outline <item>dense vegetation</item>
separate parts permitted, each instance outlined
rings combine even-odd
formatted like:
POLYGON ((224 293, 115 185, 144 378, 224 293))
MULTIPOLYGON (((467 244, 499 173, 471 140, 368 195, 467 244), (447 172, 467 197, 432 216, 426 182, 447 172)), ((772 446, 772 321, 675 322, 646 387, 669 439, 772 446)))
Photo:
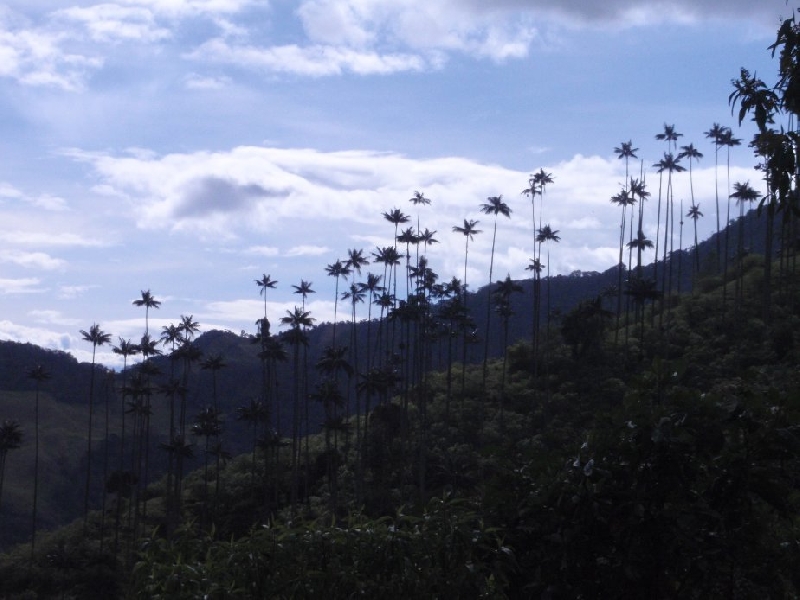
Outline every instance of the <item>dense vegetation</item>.
MULTIPOLYGON (((113 379, 92 363, 87 379, 88 430, 74 442, 85 445, 78 488, 83 517, 53 533, 39 531, 40 408, 52 375, 40 363, 26 369, 36 420, 22 434, 19 422, 9 419, 0 425, 0 503, 6 466, 25 443, 35 448, 31 537, 0 561, 0 594, 10 597, 252 598, 374 597, 697 598, 797 597, 799 593, 797 524, 800 476, 800 363, 797 254, 798 178, 795 125, 800 101, 795 65, 800 64, 800 29, 789 19, 777 33, 780 81, 770 88, 743 69, 730 99, 741 120, 751 115, 759 130, 752 144, 767 184, 764 196, 740 182, 729 193, 741 209, 740 219, 715 235, 716 250, 705 257, 676 250, 672 176, 700 157, 692 144, 680 148, 673 125, 657 135, 669 148, 657 166, 665 187, 658 192, 656 263, 646 268, 641 255, 655 245, 644 236, 646 188, 631 177, 613 201, 622 207, 618 285, 554 315, 543 250, 560 238, 535 211, 553 177, 541 170, 528 181, 537 254, 531 261, 530 295, 508 278, 491 283, 491 301, 476 310, 465 290, 470 239, 480 233, 474 220, 453 228, 465 237, 464 278, 440 285, 424 254, 435 233, 419 227, 396 231, 411 218, 396 209, 386 214, 398 243, 374 253, 385 272, 360 276, 367 259, 359 249, 326 268, 337 283, 336 300, 349 303, 350 324, 335 323, 317 355, 308 350, 313 319, 305 309, 310 283, 294 286, 303 303, 281 319, 287 330, 272 334, 265 299, 276 283, 266 274, 256 282, 265 302, 257 333, 238 340, 257 356, 260 373, 237 398, 219 394, 218 380, 231 360, 218 352, 202 352, 191 315, 164 330, 159 341, 149 334, 149 312, 161 304, 148 290, 134 303, 145 309, 145 331, 138 345, 122 339, 115 350, 126 358, 125 370, 113 379), (764 254, 746 253, 745 205, 759 200, 764 254), (194 412, 188 397, 198 377, 198 364, 212 401, 194 412), (511 320, 515 312, 528 316, 530 338, 511 344, 511 320), (227 449, 232 430, 247 451, 233 458, 227 449), (356 305, 370 306, 365 323, 357 327, 356 305), (313 426, 311 403, 320 406, 321 430, 313 426), (500 356, 491 358, 489 336, 500 341, 500 356), (157 419, 153 397, 166 399, 157 419), (695 283, 691 294, 681 287, 687 276, 695 283), (203 465, 189 472, 195 455, 203 465)), ((730 130, 716 125, 706 133, 716 150, 735 145, 730 130)), ((95 323, 81 334, 94 350, 112 340, 95 323)), ((500 196, 481 206, 486 215, 509 216, 500 196)), ((628 141, 617 149, 621 159, 636 156, 628 141)), ((418 192, 411 201, 420 207, 430 201, 418 192)), ((702 216, 693 198, 689 218, 702 216)))

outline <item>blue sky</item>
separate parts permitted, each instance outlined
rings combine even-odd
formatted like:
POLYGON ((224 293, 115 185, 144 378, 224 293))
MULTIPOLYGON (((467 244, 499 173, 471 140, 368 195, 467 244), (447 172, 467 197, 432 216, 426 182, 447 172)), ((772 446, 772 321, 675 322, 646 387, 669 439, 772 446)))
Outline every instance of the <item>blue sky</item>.
MULTIPOLYGON (((291 286, 308 279, 317 292, 308 307, 319 322, 333 318, 333 283, 324 268, 356 247, 370 252, 392 242, 393 229, 381 214, 398 207, 438 234, 428 258, 443 280, 462 273, 464 239, 450 230, 466 218, 479 220, 483 232, 470 247, 469 283, 486 285, 492 222, 478 210, 488 196, 502 195, 514 213, 499 223, 495 277, 523 278, 533 250, 529 200, 520 195, 530 173, 544 167, 556 180, 547 190, 542 214, 563 240, 550 254, 550 272, 604 270, 616 264, 619 212, 608 200, 621 189, 626 169, 612 149, 632 139, 654 199, 659 181, 652 166, 667 148, 654 137, 669 123, 706 156, 692 168, 695 197, 705 215, 699 224, 701 238, 714 229, 715 150, 704 134, 715 121, 730 127, 745 143, 731 153, 731 180, 760 185, 748 143, 753 129, 737 125, 727 104, 731 83, 743 65, 772 83, 777 68, 768 51, 781 18, 792 14, 785 0, 568 0, 298 0, 119 0, 102 3, 13 0, 0 5, 0 338, 35 343, 90 359, 91 347, 78 334, 95 322, 115 337, 140 338, 145 314, 130 304, 147 288, 163 303, 150 322, 156 330, 191 313, 204 329, 252 330, 263 306, 254 280, 267 273, 280 282, 267 298, 273 323, 300 301, 291 286), (408 200, 418 189, 434 202, 418 211, 408 200)), ((690 204, 688 175, 676 177, 676 198, 690 204)), ((655 202, 648 203, 646 234, 655 235, 655 202)), ((100 360, 113 365, 114 356, 101 347, 100 360)), ((724 173, 720 171, 720 195, 728 195, 724 173)))

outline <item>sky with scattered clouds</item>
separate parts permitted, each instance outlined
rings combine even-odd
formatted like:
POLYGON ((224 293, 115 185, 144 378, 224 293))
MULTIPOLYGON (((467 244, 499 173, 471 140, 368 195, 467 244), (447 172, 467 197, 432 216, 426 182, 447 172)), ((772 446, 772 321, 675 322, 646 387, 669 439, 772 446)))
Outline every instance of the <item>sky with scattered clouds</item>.
MULTIPOLYGON (((500 222, 494 273, 522 279, 534 248, 529 199, 521 195, 531 173, 543 168, 554 176, 544 198, 543 219, 561 233, 548 265, 554 274, 607 269, 617 262, 619 211, 609 201, 625 180, 625 166, 613 149, 631 139, 640 157, 629 168, 643 173, 655 198, 659 179, 652 166, 667 148, 654 137, 669 123, 706 156, 693 166, 694 195, 705 215, 699 224, 701 238, 714 229, 715 149, 704 133, 717 121, 746 142, 731 153, 731 179, 761 186, 747 142, 753 134, 747 122, 740 129, 727 105, 732 81, 744 66, 772 82, 777 68, 767 49, 781 20, 794 9, 783 0, 324 0, 126 0, 92 1, 13 0, 0 3, 0 337, 70 351, 81 360, 91 359, 91 346, 78 333, 96 323, 115 337, 140 338, 145 314, 131 303, 149 288, 163 306, 150 314, 153 330, 192 314, 204 329, 253 330, 263 306, 255 280, 267 274, 280 283, 267 297, 273 323, 301 300, 291 286, 310 280, 316 292, 307 307, 319 322, 333 319, 334 282, 324 269, 352 249, 391 245, 394 230, 381 214, 397 207, 437 234, 427 256, 443 280, 462 273, 464 238, 450 230, 466 218, 479 220, 483 233, 472 242, 468 280, 474 286, 487 284, 492 219, 478 210, 487 197, 502 195, 514 213, 500 222), (418 209, 408 201, 417 190, 433 202, 418 209)), ((689 204, 689 176, 676 177, 676 197, 689 204)), ((646 234, 655 235, 654 202, 650 202, 646 234)), ((116 364, 107 346, 99 350, 100 361, 116 364)))

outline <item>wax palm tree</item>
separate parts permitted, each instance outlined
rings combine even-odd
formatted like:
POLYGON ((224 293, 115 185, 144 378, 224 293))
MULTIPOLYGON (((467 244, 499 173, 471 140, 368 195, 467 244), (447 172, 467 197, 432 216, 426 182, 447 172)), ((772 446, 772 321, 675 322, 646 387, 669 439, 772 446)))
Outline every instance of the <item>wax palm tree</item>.
POLYGON ((221 416, 216 408, 210 406, 203 409, 195 416, 195 420, 190 429, 191 433, 196 436, 204 438, 204 474, 203 478, 204 488, 204 496, 203 521, 207 519, 209 501, 208 500, 208 468, 211 438, 213 437, 217 438, 221 435, 223 428, 221 416))
POLYGON ((102 331, 99 325, 95 323, 91 325, 88 331, 80 330, 83 340, 90 342, 93 347, 90 380, 88 433, 87 436, 87 459, 86 476, 84 498, 84 509, 83 532, 85 537, 88 523, 88 517, 92 459, 92 438, 94 407, 94 393, 95 371, 96 348, 110 342, 111 335, 102 331))
POLYGON ((170 349, 173 353, 179 345, 184 341, 183 331, 180 325, 170 324, 162 326, 162 330, 160 338, 160 343, 164 346, 170 346, 170 349))
POLYGON ((640 149, 634 148, 631 140, 621 143, 620 146, 614 148, 614 153, 617 154, 618 158, 625 161, 625 181, 629 181, 629 160, 632 158, 638 158, 636 152, 640 149))
POLYGON ((639 315, 640 328, 639 345, 639 349, 640 355, 643 354, 645 312, 644 307, 647 301, 653 301, 659 298, 662 294, 657 288, 657 283, 655 279, 644 278, 637 275, 637 276, 628 279, 626 293, 630 296, 636 307, 639 315))
POLYGON ((689 166, 690 190, 691 204, 695 205, 695 199, 693 187, 693 175, 692 166, 693 162, 696 162, 703 158, 703 154, 691 143, 681 147, 681 151, 676 158, 681 159, 688 159, 689 166))
POLYGON ((373 255, 375 262, 384 263, 384 280, 386 283, 386 291, 375 299, 375 303, 382 308, 379 319, 378 346, 383 342, 385 346, 379 354, 382 361, 384 354, 389 354, 389 348, 393 346, 394 340, 389 338, 389 335, 383 335, 385 317, 388 313, 389 309, 395 306, 396 292, 396 266, 401 263, 401 255, 397 252, 396 247, 388 246, 390 247, 377 248, 373 255))
POLYGON ((699 249, 697 231, 697 220, 704 215, 699 209, 700 205, 693 202, 686 216, 687 217, 692 219, 694 223, 694 239, 695 271, 699 272, 700 267, 699 256, 699 249))
POLYGON ((367 323, 367 342, 366 369, 368 370, 373 367, 371 354, 372 342, 372 335, 371 328, 372 322, 371 315, 372 305, 374 304, 376 296, 384 292, 386 288, 380 285, 383 279, 383 276, 368 272, 366 281, 359 283, 359 291, 367 295, 367 304, 368 308, 367 323))
MULTIPOLYGON (((670 254, 672 250, 672 240, 674 232, 674 217, 672 175, 675 172, 682 172, 686 170, 680 163, 680 159, 676 157, 673 153, 667 152, 659 162, 654 165, 661 175, 665 170, 668 174, 667 185, 665 196, 665 220, 664 243, 662 259, 664 270, 661 275, 662 277, 662 287, 671 290, 672 261, 670 259, 669 270, 669 286, 664 285, 667 279, 667 265, 666 263, 668 252, 667 246, 669 241, 670 250, 670 254)), ((658 255, 658 227, 657 229, 656 256, 658 255)))
POLYGON ((723 259, 721 250, 720 229, 719 195, 718 184, 718 155, 719 149, 722 145, 722 141, 725 133, 728 128, 721 125, 715 122, 709 130, 704 133, 707 139, 710 139, 714 145, 715 151, 715 195, 716 217, 716 229, 717 233, 716 242, 716 247, 718 262, 718 269, 721 265, 723 259))
POLYGON ((554 180, 551 173, 545 172, 543 168, 539 168, 541 169, 533 175, 534 182, 538 186, 540 199, 539 224, 541 228, 542 221, 543 203, 546 187, 554 182, 554 180))
MULTIPOLYGON (((728 191, 728 197, 726 213, 725 246, 724 255, 723 281, 727 281, 727 276, 729 261, 730 235, 731 227, 730 228, 731 218, 731 204, 730 159, 730 149, 741 144, 740 140, 734 138, 731 129, 726 127, 720 139, 720 146, 727 148, 727 169, 726 188, 728 191)), ((723 289, 723 308, 726 304, 726 285, 723 289)), ((737 280, 737 287, 739 282, 737 280)))
POLYGON ((2 500, 2 494, 5 475, 6 460, 9 451, 16 449, 22 446, 23 436, 22 429, 17 421, 6 419, 0 425, 0 507, 2 500))
POLYGON ((295 289, 294 293, 301 295, 302 301, 302 309, 305 310, 305 304, 307 299, 310 294, 317 293, 312 288, 313 283, 302 279, 299 285, 291 285, 295 289))
POLYGON ((191 342, 196 334, 200 329, 200 324, 194 320, 193 315, 180 315, 180 322, 179 327, 183 335, 183 337, 186 341, 191 342))
MULTIPOLYGON (((652 249, 654 246, 653 242, 647 238, 644 233, 640 230, 637 235, 637 237, 627 244, 632 248, 636 249, 640 256, 645 249, 652 249)), ((637 276, 642 277, 642 270, 641 259, 637 268, 637 276)))
POLYGON ((344 263, 340 260, 337 259, 335 262, 327 266, 326 269, 327 274, 335 278, 335 301, 334 305, 333 336, 332 346, 336 346, 336 334, 337 316, 339 293, 339 280, 342 276, 345 278, 351 274, 351 269, 344 263))
POLYGON ((742 183, 737 181, 734 185, 734 190, 729 197, 735 199, 740 209, 739 215, 737 249, 737 287, 741 293, 742 261, 745 253, 744 238, 744 230, 745 204, 757 201, 760 197, 759 192, 752 188, 748 182, 742 183))
MULTIPOLYGON (((668 154, 674 161, 673 148, 677 151, 677 139, 683 135, 676 132, 674 125, 668 125, 664 123, 662 132, 655 135, 655 139, 662 141, 666 141, 668 150, 665 154, 665 158, 654 165, 658 170, 659 176, 659 189, 657 209, 656 251, 656 261, 654 265, 654 275, 658 280, 658 264, 660 229, 660 218, 663 177, 663 173, 669 169, 664 165, 668 154)), ((669 187, 668 185, 665 203, 665 230, 669 230, 668 218, 670 213, 669 206, 669 187)), ((666 269, 666 264, 663 268, 666 269)))
MULTIPOLYGON (((637 231, 643 231, 644 202, 648 200, 651 195, 649 191, 647 191, 645 182, 643 180, 631 178, 629 190, 632 197, 636 198, 639 204, 638 225, 637 231)), ((628 272, 632 271, 632 250, 629 250, 628 272)), ((633 240, 633 221, 631 218, 629 242, 633 240)), ((638 257, 637 269, 641 269, 641 254, 638 257)))
POLYGON ((396 278, 396 273, 395 266, 400 263, 400 258, 397 251, 398 235, 398 229, 399 225, 408 223, 410 221, 410 217, 401 212, 399 209, 394 209, 388 213, 383 213, 383 215, 390 223, 394 224, 393 248, 395 256, 397 254, 397 261, 395 262, 382 261, 392 270, 392 275, 391 282, 386 278, 387 285, 391 283, 393 297, 396 297, 397 293, 396 278))
POLYGON ((212 375, 212 389, 213 409, 219 413, 217 387, 217 373, 228 365, 224 362, 224 356, 220 353, 214 353, 209 355, 201 361, 200 366, 201 370, 210 371, 212 375))
MULTIPOLYGON (((351 362, 357 372, 359 369, 359 363, 357 350, 356 327, 356 308, 359 303, 363 303, 366 295, 362 288, 355 283, 351 283, 349 289, 342 293, 341 300, 350 300, 351 308, 351 362)), ((356 448, 360 450, 361 444, 361 409, 359 396, 356 394, 356 448)), ((348 400, 349 396, 350 385, 348 381, 348 400)))
MULTIPOLYGON (((479 221, 463 219, 463 226, 453 226, 453 232, 460 233, 465 237, 465 249, 464 276, 462 284, 462 293, 463 295, 462 302, 465 312, 468 312, 467 305, 467 278, 468 256, 469 242, 475 238, 473 237, 483 231, 476 228, 479 221)), ((462 362, 462 395, 465 386, 467 343, 467 333, 465 329, 463 341, 462 362)))
POLYGON ((252 399, 248 405, 239 406, 236 410, 237 420, 245 422, 249 424, 251 428, 251 493, 255 502, 256 491, 255 486, 256 454, 258 435, 258 431, 259 425, 265 422, 268 418, 268 412, 265 404, 258 400, 252 399))
MULTIPOLYGON (((541 255, 541 244, 551 242, 558 243, 562 239, 558 236, 559 230, 553 230, 548 223, 541 228, 537 230, 537 234, 536 241, 539 245, 539 255, 541 255)), ((550 289, 549 260, 549 249, 547 255, 548 265, 547 267, 548 271, 548 284, 547 291, 548 301, 547 305, 548 325, 549 330, 550 308, 550 289)), ((540 306, 537 310, 539 314, 537 314, 537 325, 540 312, 540 306)), ((540 297, 538 301, 542 301, 540 297)))
POLYGON ((419 241, 417 234, 415 232, 413 227, 409 227, 401 231, 395 241, 406 245, 406 252, 405 256, 406 260, 406 265, 405 269, 406 273, 406 298, 410 295, 411 286, 410 285, 409 276, 411 264, 410 263, 410 245, 412 244, 417 245, 419 241))
MULTIPOLYGON (((314 392, 310 396, 311 400, 322 404, 325 415, 325 423, 333 423, 337 418, 337 412, 345 404, 345 399, 336 381, 331 378, 326 378, 316 385, 314 392)), ((338 493, 337 487, 338 450, 335 443, 331 446, 331 431, 335 430, 329 427, 325 427, 326 474, 330 488, 329 501, 330 514, 336 514, 338 493)))
POLYGON ((304 330, 313 324, 314 319, 310 317, 308 311, 302 311, 299 307, 295 307, 293 311, 287 311, 287 315, 281 318, 281 323, 291 328, 285 335, 287 342, 294 347, 294 389, 292 443, 292 477, 291 502, 293 511, 297 503, 299 456, 298 448, 299 438, 300 410, 300 397, 301 383, 305 380, 306 374, 300 375, 300 345, 308 345, 308 337, 304 330))
POLYGON ((536 358, 538 350, 538 343, 539 339, 538 332, 538 315, 537 310, 540 305, 539 300, 541 285, 541 274, 544 267, 539 257, 529 259, 529 264, 525 269, 533 273, 533 284, 532 307, 531 313, 532 317, 531 352, 533 358, 534 374, 538 369, 538 362, 536 358))
POLYGON ((31 533, 31 562, 33 559, 35 545, 37 522, 38 493, 39 473, 39 436, 40 390, 41 384, 50 378, 50 374, 46 371, 42 365, 37 365, 27 373, 28 378, 32 379, 35 383, 34 429, 35 434, 34 441, 34 464, 32 514, 31 533))
MULTIPOLYGON (((693 172, 692 168, 693 162, 699 161, 704 155, 691 143, 681 147, 681 151, 678 155, 678 159, 688 159, 689 168, 688 169, 690 184, 690 191, 691 205, 695 205, 695 199, 693 185, 693 172)), ((681 241, 679 250, 680 254, 679 262, 678 285, 678 293, 680 293, 682 260, 682 244, 683 208, 681 205, 681 219, 680 223, 681 227, 681 232, 680 237, 681 241)))
MULTIPOLYGON (((324 349, 321 357, 315 366, 316 370, 325 376, 325 380, 332 381, 338 392, 338 375, 340 371, 350 378, 354 373, 354 368, 347 360, 347 348, 336 348, 329 346, 324 349)), ((339 396, 334 395, 329 399, 333 402, 328 404, 326 410, 326 423, 334 423, 343 417, 335 412, 345 404, 344 396, 339 391, 339 396), (341 396, 341 403, 337 400, 341 396)), ((334 443, 333 447, 334 453, 338 452, 338 429, 325 426, 327 440, 330 432, 334 432, 334 443)), ((329 481, 332 486, 332 495, 336 495, 337 485, 336 474, 335 470, 329 473, 329 481)), ((332 393, 332 389, 327 385, 326 391, 332 393)), ((334 497, 331 502, 336 502, 334 497)))
MULTIPOLYGON (((616 325, 615 336, 615 345, 618 341, 622 306, 622 286, 624 266, 624 251, 626 227, 626 211, 628 206, 632 206, 636 201, 635 197, 626 187, 610 199, 612 203, 621 206, 620 237, 619 245, 617 297, 616 325)), ((633 219, 631 214, 631 223, 633 219)))
POLYGON ((674 150, 677 150, 677 142, 678 138, 683 136, 683 134, 677 132, 674 125, 668 125, 664 122, 663 128, 663 132, 656 134, 655 139, 662 141, 666 141, 668 145, 672 144, 674 150))
POLYGON ((146 315, 146 324, 145 335, 149 336, 149 312, 150 308, 160 309, 161 301, 156 300, 149 289, 141 291, 141 298, 133 301, 132 304, 138 307, 145 307, 146 315))
MULTIPOLYGON (((767 219, 762 310, 766 321, 771 320, 771 280, 774 222, 775 213, 780 208, 786 208, 794 202, 796 191, 793 187, 792 180, 796 175, 796 163, 794 158, 796 142, 788 139, 786 134, 770 128, 781 108, 782 99, 757 76, 742 67, 739 79, 733 81, 734 91, 728 96, 732 111, 739 105, 738 121, 740 126, 748 112, 759 129, 751 144, 756 149, 756 155, 764 157, 763 169, 766 174, 767 192, 761 205, 766 207, 767 219)), ((794 76, 797 64, 792 60, 786 60, 781 62, 781 73, 784 83, 794 76)), ((789 38, 780 36, 772 50, 784 45, 789 38)), ((788 29, 779 32, 787 36, 794 27, 793 22, 788 20, 788 29)))
POLYGON ((496 281, 497 288, 493 294, 493 298, 496 310, 501 318, 503 323, 503 356, 502 371, 500 391, 500 419, 501 427, 504 423, 504 399, 507 364, 509 331, 510 319, 514 313, 511 306, 511 296, 515 293, 522 293, 522 287, 511 279, 509 274, 505 279, 496 281))
POLYGON ((463 226, 453 226, 452 231, 463 235, 465 239, 465 250, 464 273, 464 278, 462 284, 463 301, 466 306, 467 276, 468 256, 469 242, 475 239, 473 237, 483 231, 476 228, 479 221, 475 220, 470 220, 464 219, 463 226))
MULTIPOLYGON (((279 337, 275 336, 268 336, 262 344, 262 349, 259 356, 265 366, 265 406, 267 413, 267 425, 270 435, 275 443, 271 446, 275 463, 274 474, 275 480, 274 491, 276 504, 278 497, 278 483, 281 471, 280 452, 282 445, 282 434, 281 403, 274 402, 275 392, 278 387, 278 363, 288 361, 288 354, 279 337), (274 422, 274 430, 270 428, 274 422)), ((265 476, 268 471, 268 464, 269 456, 265 453, 265 476)))
POLYGON ((264 317, 265 322, 268 322, 267 317, 267 290, 276 288, 278 281, 272 279, 270 275, 264 273, 261 279, 256 279, 255 281, 259 288, 259 295, 263 295, 264 299, 264 317))
MULTIPOLYGON (((494 197, 488 197, 486 203, 481 204, 480 209, 485 214, 494 216, 492 244, 490 256, 489 284, 490 286, 493 279, 493 265, 496 242, 497 222, 497 217, 500 215, 510 218, 511 210, 509 206, 503 202, 502 195, 494 197)), ((489 348, 491 317, 491 303, 487 301, 487 311, 485 331, 483 368, 482 379, 482 384, 484 388, 486 383, 487 367, 489 348)))
POLYGON ((394 237, 397 238, 397 232, 399 225, 408 223, 410 221, 410 217, 404 214, 400 209, 395 208, 390 211, 383 213, 384 218, 389 222, 395 226, 395 232, 394 237))

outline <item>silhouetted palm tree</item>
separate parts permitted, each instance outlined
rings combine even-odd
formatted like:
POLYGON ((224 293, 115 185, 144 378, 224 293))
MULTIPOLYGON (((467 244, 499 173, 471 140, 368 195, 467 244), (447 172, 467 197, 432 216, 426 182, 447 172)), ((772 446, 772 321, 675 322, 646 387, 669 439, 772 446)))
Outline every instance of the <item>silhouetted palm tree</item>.
POLYGON ((692 204, 686 216, 693 219, 694 225, 694 239, 695 271, 699 272, 700 267, 698 238, 697 233, 697 220, 704 215, 699 209, 699 204, 692 204))
POLYGON ((207 356, 200 364, 201 370, 211 371, 212 377, 212 387, 213 409, 219 413, 219 410, 217 388, 217 372, 219 371, 227 366, 221 353, 214 353, 207 356))
MULTIPOLYGON (((725 128, 720 139, 720 146, 726 147, 727 153, 726 189, 728 190, 728 196, 726 214, 725 245, 725 249, 723 255, 724 261, 723 276, 723 280, 727 282, 727 277, 729 262, 731 222, 731 199, 730 164, 730 148, 740 145, 740 140, 734 138, 730 128, 725 128)), ((726 300, 727 286, 723 286, 723 298, 722 305, 725 306, 726 300)), ((741 282, 737 281, 736 286, 741 282)))
POLYGON ((88 432, 87 437, 87 460, 86 475, 84 497, 84 509, 83 532, 85 537, 88 521, 88 517, 92 460, 92 438, 94 407, 94 389, 96 348, 110 342, 112 336, 102 331, 99 325, 95 323, 89 329, 89 331, 79 330, 84 340, 90 342, 93 346, 90 380, 88 432))
POLYGON ((335 298, 334 309, 333 332, 332 336, 333 338, 332 345, 336 347, 336 330, 339 293, 339 279, 342 277, 346 278, 351 272, 350 268, 340 260, 337 259, 335 262, 327 266, 326 269, 327 274, 335 278, 335 298))
MULTIPOLYGON (((467 277, 468 255, 469 241, 473 240, 475 235, 482 232, 476 228, 478 221, 464 219, 463 226, 453 226, 453 232, 460 233, 464 236, 465 240, 464 278, 462 284, 462 302, 465 313, 468 313, 467 302, 467 277)), ((462 395, 465 387, 467 344, 467 333, 465 328, 463 340, 462 361, 462 395)))
POLYGON ((50 378, 50 374, 46 371, 42 365, 37 365, 27 373, 27 377, 35 381, 34 432, 35 430, 34 447, 34 472, 32 512, 31 535, 31 561, 33 561, 35 546, 37 523, 38 491, 39 475, 39 401, 41 384, 45 381, 50 378))
POLYGON ((223 428, 222 420, 218 411, 212 407, 206 407, 196 415, 194 424, 190 428, 192 434, 196 436, 201 436, 205 438, 204 447, 204 477, 203 475, 204 492, 203 521, 206 521, 209 509, 208 490, 208 459, 210 454, 210 441, 212 437, 220 437, 223 428))
MULTIPOLYGON (((730 194, 730 198, 735 198, 740 210, 738 228, 737 253, 737 278, 736 283, 738 292, 741 292, 742 286, 740 280, 742 276, 742 261, 745 253, 744 236, 745 204, 757 201, 760 197, 759 192, 752 188, 748 182, 742 183, 737 181, 734 185, 734 191, 730 194)), ((739 295, 737 293, 737 303, 739 299, 739 295)))
POLYGON ((259 295, 263 295, 264 299, 264 321, 268 323, 267 314, 267 289, 274 289, 279 281, 272 280, 270 275, 264 274, 261 279, 254 280, 259 287, 259 295))
POLYGON ((17 449, 21 446, 23 438, 22 429, 17 421, 6 419, 0 425, 0 507, 2 502, 2 496, 7 455, 9 451, 17 449))
POLYGON ((500 422, 502 427, 504 421, 504 399, 507 364, 509 331, 510 319, 514 313, 511 307, 511 296, 515 293, 520 293, 523 291, 521 286, 515 282, 508 275, 505 279, 496 281, 497 288, 493 295, 494 304, 497 311, 503 322, 503 359, 499 403, 500 401, 500 422))
POLYGON ((252 429, 251 440, 251 492, 255 501, 255 481, 256 459, 256 453, 258 437, 258 427, 267 420, 268 416, 266 407, 263 402, 253 399, 248 405, 240 406, 236 408, 237 420, 249 423, 252 429))
MULTIPOLYGON (((616 325, 615 334, 615 343, 618 343, 622 305, 622 285, 624 268, 624 251, 626 227, 626 211, 628 206, 632 206, 636 201, 632 193, 625 187, 617 194, 610 199, 612 203, 621 206, 620 237, 619 244, 617 298, 616 325)), ((633 221, 632 214, 629 220, 633 221)))
POLYGON ((149 336, 149 309, 152 308, 159 309, 161 304, 161 301, 156 300, 149 290, 141 291, 141 298, 133 301, 132 304, 135 306, 140 307, 144 306, 146 311, 146 323, 145 336, 149 336))
MULTIPOLYGON (((537 234, 536 241, 539 245, 538 253, 541 255, 541 247, 542 243, 551 242, 557 243, 560 242, 559 230, 553 230, 548 223, 541 228, 537 230, 537 234)), ((550 289, 549 260, 549 251, 548 249, 547 257, 548 263, 547 267, 548 271, 548 281, 547 294, 548 300, 547 305, 548 327, 549 330, 550 308, 550 289)), ((537 326, 540 313, 540 307, 537 307, 537 326)), ((539 302, 542 300, 539 297, 539 302)))
POLYGON ((287 315, 281 318, 281 323, 291 328, 285 335, 286 341, 293 346, 294 350, 294 388, 292 442, 292 477, 291 502, 293 511, 297 503, 297 490, 299 482, 298 474, 299 462, 299 445, 300 403, 300 391, 307 375, 300 372, 300 345, 308 345, 308 337, 304 330, 313 324, 314 319, 310 317, 308 311, 302 311, 299 307, 295 307, 293 311, 287 311, 287 315))
MULTIPOLYGON (((487 202, 482 204, 480 208, 483 213, 489 215, 494 215, 494 221, 492 243, 490 258, 489 285, 491 285, 493 278, 493 265, 496 242, 497 224, 497 218, 499 214, 509 218, 512 211, 508 205, 502 201, 502 196, 488 197, 487 202)), ((491 317, 491 302, 487 302, 487 310, 485 330, 483 369, 482 380, 482 384, 485 388, 487 370, 487 365, 489 348, 491 317)))
POLYGON ((720 235, 720 219, 718 181, 718 153, 719 149, 722 145, 722 140, 727 128, 715 122, 709 130, 704 133, 707 139, 711 139, 715 149, 715 195, 716 217, 716 230, 717 234, 716 241, 716 247, 719 272, 723 260, 720 235))

